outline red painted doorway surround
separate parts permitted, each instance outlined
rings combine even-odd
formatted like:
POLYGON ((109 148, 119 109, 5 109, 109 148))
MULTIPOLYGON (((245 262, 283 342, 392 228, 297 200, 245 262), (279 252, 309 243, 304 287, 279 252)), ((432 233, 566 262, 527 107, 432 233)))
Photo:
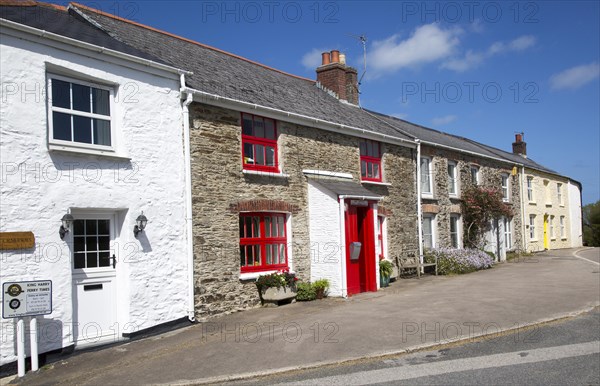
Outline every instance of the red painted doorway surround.
POLYGON ((347 286, 348 295, 377 290, 376 278, 374 212, 372 202, 359 200, 348 200, 345 205, 346 270, 347 286), (352 243, 360 243, 361 247, 357 258, 353 260, 351 255, 352 243))

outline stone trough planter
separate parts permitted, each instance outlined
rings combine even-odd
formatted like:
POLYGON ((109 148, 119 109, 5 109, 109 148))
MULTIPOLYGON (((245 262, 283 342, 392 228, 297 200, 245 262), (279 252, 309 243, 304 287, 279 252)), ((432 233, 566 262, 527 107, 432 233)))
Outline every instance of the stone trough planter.
POLYGON ((266 306, 277 306, 281 304, 285 304, 295 302, 297 292, 295 286, 294 288, 287 286, 283 287, 270 287, 261 291, 261 303, 266 306))

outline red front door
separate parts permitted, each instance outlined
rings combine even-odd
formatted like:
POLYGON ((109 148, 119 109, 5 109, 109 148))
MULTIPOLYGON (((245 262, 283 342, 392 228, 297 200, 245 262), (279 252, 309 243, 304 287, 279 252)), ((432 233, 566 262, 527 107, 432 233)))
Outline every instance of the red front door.
POLYGON ((348 295, 369 291, 376 291, 375 260, 374 249, 375 243, 374 218, 370 203, 363 207, 364 202, 357 202, 358 205, 351 205, 352 199, 346 207, 345 216, 346 238, 346 265, 347 287, 348 295), (353 242, 356 247, 360 242, 360 252, 355 260, 352 257, 353 242))

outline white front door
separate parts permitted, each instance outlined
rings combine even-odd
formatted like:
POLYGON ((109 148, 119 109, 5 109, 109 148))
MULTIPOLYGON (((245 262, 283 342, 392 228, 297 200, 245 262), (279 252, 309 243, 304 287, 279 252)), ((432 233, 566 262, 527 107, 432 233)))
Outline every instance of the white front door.
POLYGON ((116 283, 117 260, 113 246, 115 235, 115 222, 114 215, 103 214, 75 215, 75 219, 72 225, 73 249, 72 267, 73 289, 73 341, 78 346, 91 344, 106 343, 118 339, 118 334, 116 299, 117 292, 116 283))

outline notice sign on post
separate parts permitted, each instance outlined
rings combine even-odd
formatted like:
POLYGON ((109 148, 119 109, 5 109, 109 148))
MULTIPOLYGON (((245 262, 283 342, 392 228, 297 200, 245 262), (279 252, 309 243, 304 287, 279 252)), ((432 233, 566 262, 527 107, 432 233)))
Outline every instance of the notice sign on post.
POLYGON ((42 281, 9 282, 3 283, 2 292, 2 318, 16 318, 30 316, 50 314, 52 311, 52 283, 49 279, 42 281))

